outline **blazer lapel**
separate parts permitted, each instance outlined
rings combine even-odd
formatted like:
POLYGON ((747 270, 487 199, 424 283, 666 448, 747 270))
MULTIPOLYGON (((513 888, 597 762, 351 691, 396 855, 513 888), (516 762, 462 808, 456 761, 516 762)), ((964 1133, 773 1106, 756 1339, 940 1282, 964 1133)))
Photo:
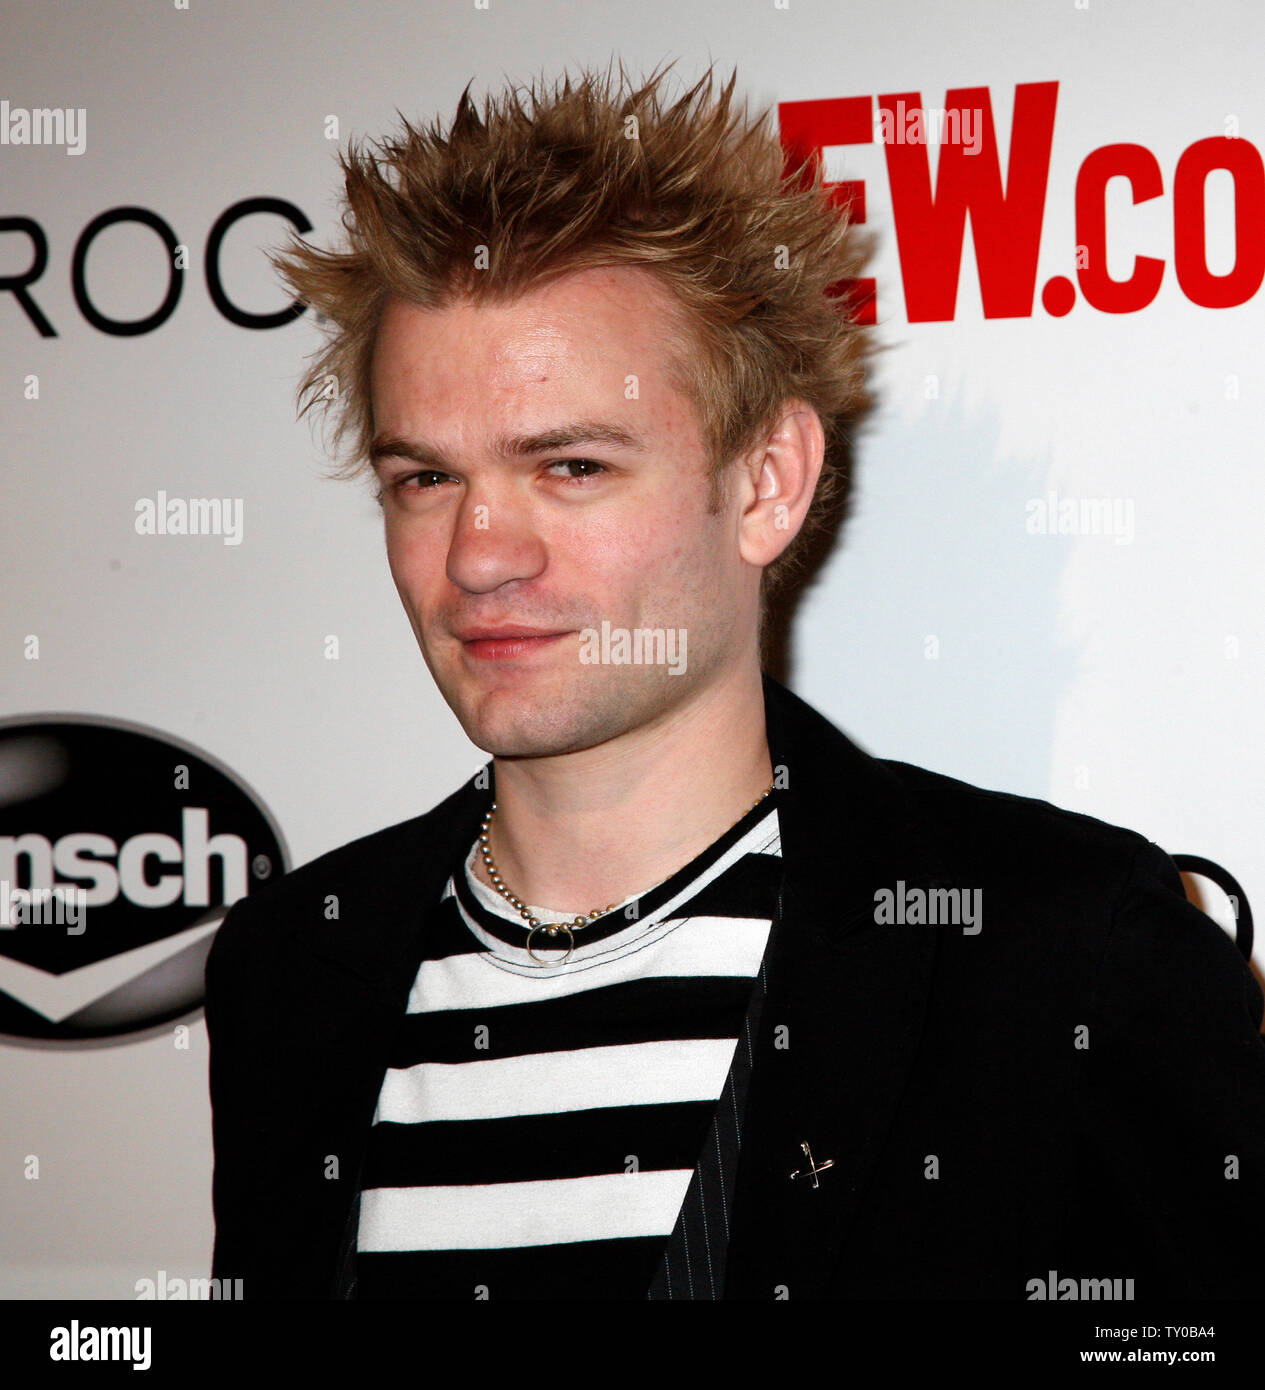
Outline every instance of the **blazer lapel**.
POLYGON ((948 878, 897 779, 804 702, 766 675, 764 682, 768 734, 775 772, 784 767, 787 790, 778 812, 784 865, 783 894, 767 957, 768 993, 756 1046, 735 1191, 725 1298, 821 1297, 889 1130, 920 1037, 936 944, 935 928, 878 924, 875 920, 875 891, 931 886, 948 878), (820 1170, 814 1185, 802 1142, 820 1170))

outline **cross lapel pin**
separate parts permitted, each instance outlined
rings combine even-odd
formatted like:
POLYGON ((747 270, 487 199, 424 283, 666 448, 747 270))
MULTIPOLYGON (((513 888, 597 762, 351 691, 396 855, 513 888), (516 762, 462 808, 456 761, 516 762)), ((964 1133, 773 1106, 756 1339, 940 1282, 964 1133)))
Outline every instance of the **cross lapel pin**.
POLYGON ((800 1176, 811 1176, 813 1180, 813 1188, 819 1188, 818 1174, 835 1165, 833 1160, 827 1160, 818 1166, 813 1158, 810 1147, 807 1141, 802 1141, 800 1146, 807 1159, 808 1165, 807 1170, 796 1170, 789 1175, 792 1180, 800 1176))

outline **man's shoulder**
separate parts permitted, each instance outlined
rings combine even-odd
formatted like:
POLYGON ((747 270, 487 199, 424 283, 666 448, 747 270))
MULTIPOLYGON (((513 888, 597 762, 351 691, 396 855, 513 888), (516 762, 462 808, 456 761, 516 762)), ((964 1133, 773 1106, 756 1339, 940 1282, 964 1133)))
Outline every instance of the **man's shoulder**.
POLYGON ((1185 960, 1190 974, 1220 972, 1226 979, 1237 980, 1243 963, 1233 942, 1212 919, 1188 900, 1179 869, 1166 850, 1139 831, 1039 799, 982 787, 911 764, 883 759, 883 768, 903 788, 920 847, 929 846, 930 884, 969 893, 977 925, 981 915, 985 924, 980 935, 942 934, 943 949, 982 968, 986 957, 1005 965, 1018 997, 1031 1001, 1028 981, 1057 997, 1048 969, 1051 949, 1057 951, 1077 988, 1083 988, 1088 977, 1076 974, 1076 960, 1097 968, 1112 949, 1135 977, 1131 988, 1141 988, 1141 978, 1161 979, 1160 957, 1185 960), (1034 976, 1026 968, 1030 949, 1042 951, 1048 971, 1034 976))
POLYGON ((1163 850, 1138 830, 1065 808, 1040 798, 984 787, 899 760, 882 758, 878 761, 901 786, 918 821, 933 833, 945 856, 959 874, 979 879, 1039 874, 1050 891, 1056 891, 1058 880, 1070 886, 1090 880, 1101 886, 1112 880, 1123 881, 1137 863, 1171 883, 1181 883, 1176 868, 1163 850))
POLYGON ((896 837, 882 859, 915 859, 920 849, 948 872, 977 883, 1029 880, 1054 893, 1061 885, 1071 891, 1123 881, 1137 867, 1159 874, 1170 888, 1181 880, 1169 857, 1144 834, 1085 813, 1065 809, 1039 797, 988 788, 896 758, 879 756, 862 748, 826 715, 765 674, 766 707, 788 752, 829 759, 830 774, 810 777, 814 814, 847 818, 846 800, 838 797, 838 789, 854 777, 862 825, 876 813, 875 832, 896 837))

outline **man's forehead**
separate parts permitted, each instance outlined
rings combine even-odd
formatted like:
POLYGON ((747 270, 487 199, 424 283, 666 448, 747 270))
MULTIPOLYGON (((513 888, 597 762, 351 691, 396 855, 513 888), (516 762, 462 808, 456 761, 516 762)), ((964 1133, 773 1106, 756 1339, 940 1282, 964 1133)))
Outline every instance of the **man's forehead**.
POLYGON ((686 406, 677 374, 681 354, 672 298, 652 274, 640 268, 602 268, 572 273, 510 300, 480 302, 466 296, 435 310, 393 296, 384 308, 373 359, 372 388, 378 424, 394 434, 422 415, 479 397, 479 415, 486 426, 531 428, 595 409, 609 419, 614 407, 641 400, 631 412, 653 430, 644 412, 660 418, 666 409, 677 429, 682 423, 676 418, 686 406))

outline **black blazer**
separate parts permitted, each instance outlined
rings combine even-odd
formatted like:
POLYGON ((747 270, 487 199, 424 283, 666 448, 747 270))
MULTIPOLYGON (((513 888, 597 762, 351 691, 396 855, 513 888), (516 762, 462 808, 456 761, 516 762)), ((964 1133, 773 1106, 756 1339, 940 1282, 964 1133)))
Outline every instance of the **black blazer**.
MULTIPOLYGON (((1174 863, 1144 836, 1032 799, 983 790, 921 768, 869 757, 805 702, 766 675, 766 724, 775 769, 786 769, 780 820, 785 877, 750 1085, 731 1226, 725 1298, 1030 1298, 1065 1281, 1133 1279, 1132 1296, 1261 1297, 1265 1291, 1265 1062, 1261 989, 1223 930, 1187 901, 1174 863), (978 888, 980 928, 876 921, 878 893, 978 888), (788 1175, 802 1166, 801 1140, 827 1168, 816 1186, 788 1175)), ((358 1174, 391 1039, 418 968, 428 917, 492 798, 491 766, 426 814, 336 849, 235 904, 215 937, 205 976, 215 1157, 213 1278, 242 1278, 244 1298, 344 1297, 354 1267, 358 1174)))

